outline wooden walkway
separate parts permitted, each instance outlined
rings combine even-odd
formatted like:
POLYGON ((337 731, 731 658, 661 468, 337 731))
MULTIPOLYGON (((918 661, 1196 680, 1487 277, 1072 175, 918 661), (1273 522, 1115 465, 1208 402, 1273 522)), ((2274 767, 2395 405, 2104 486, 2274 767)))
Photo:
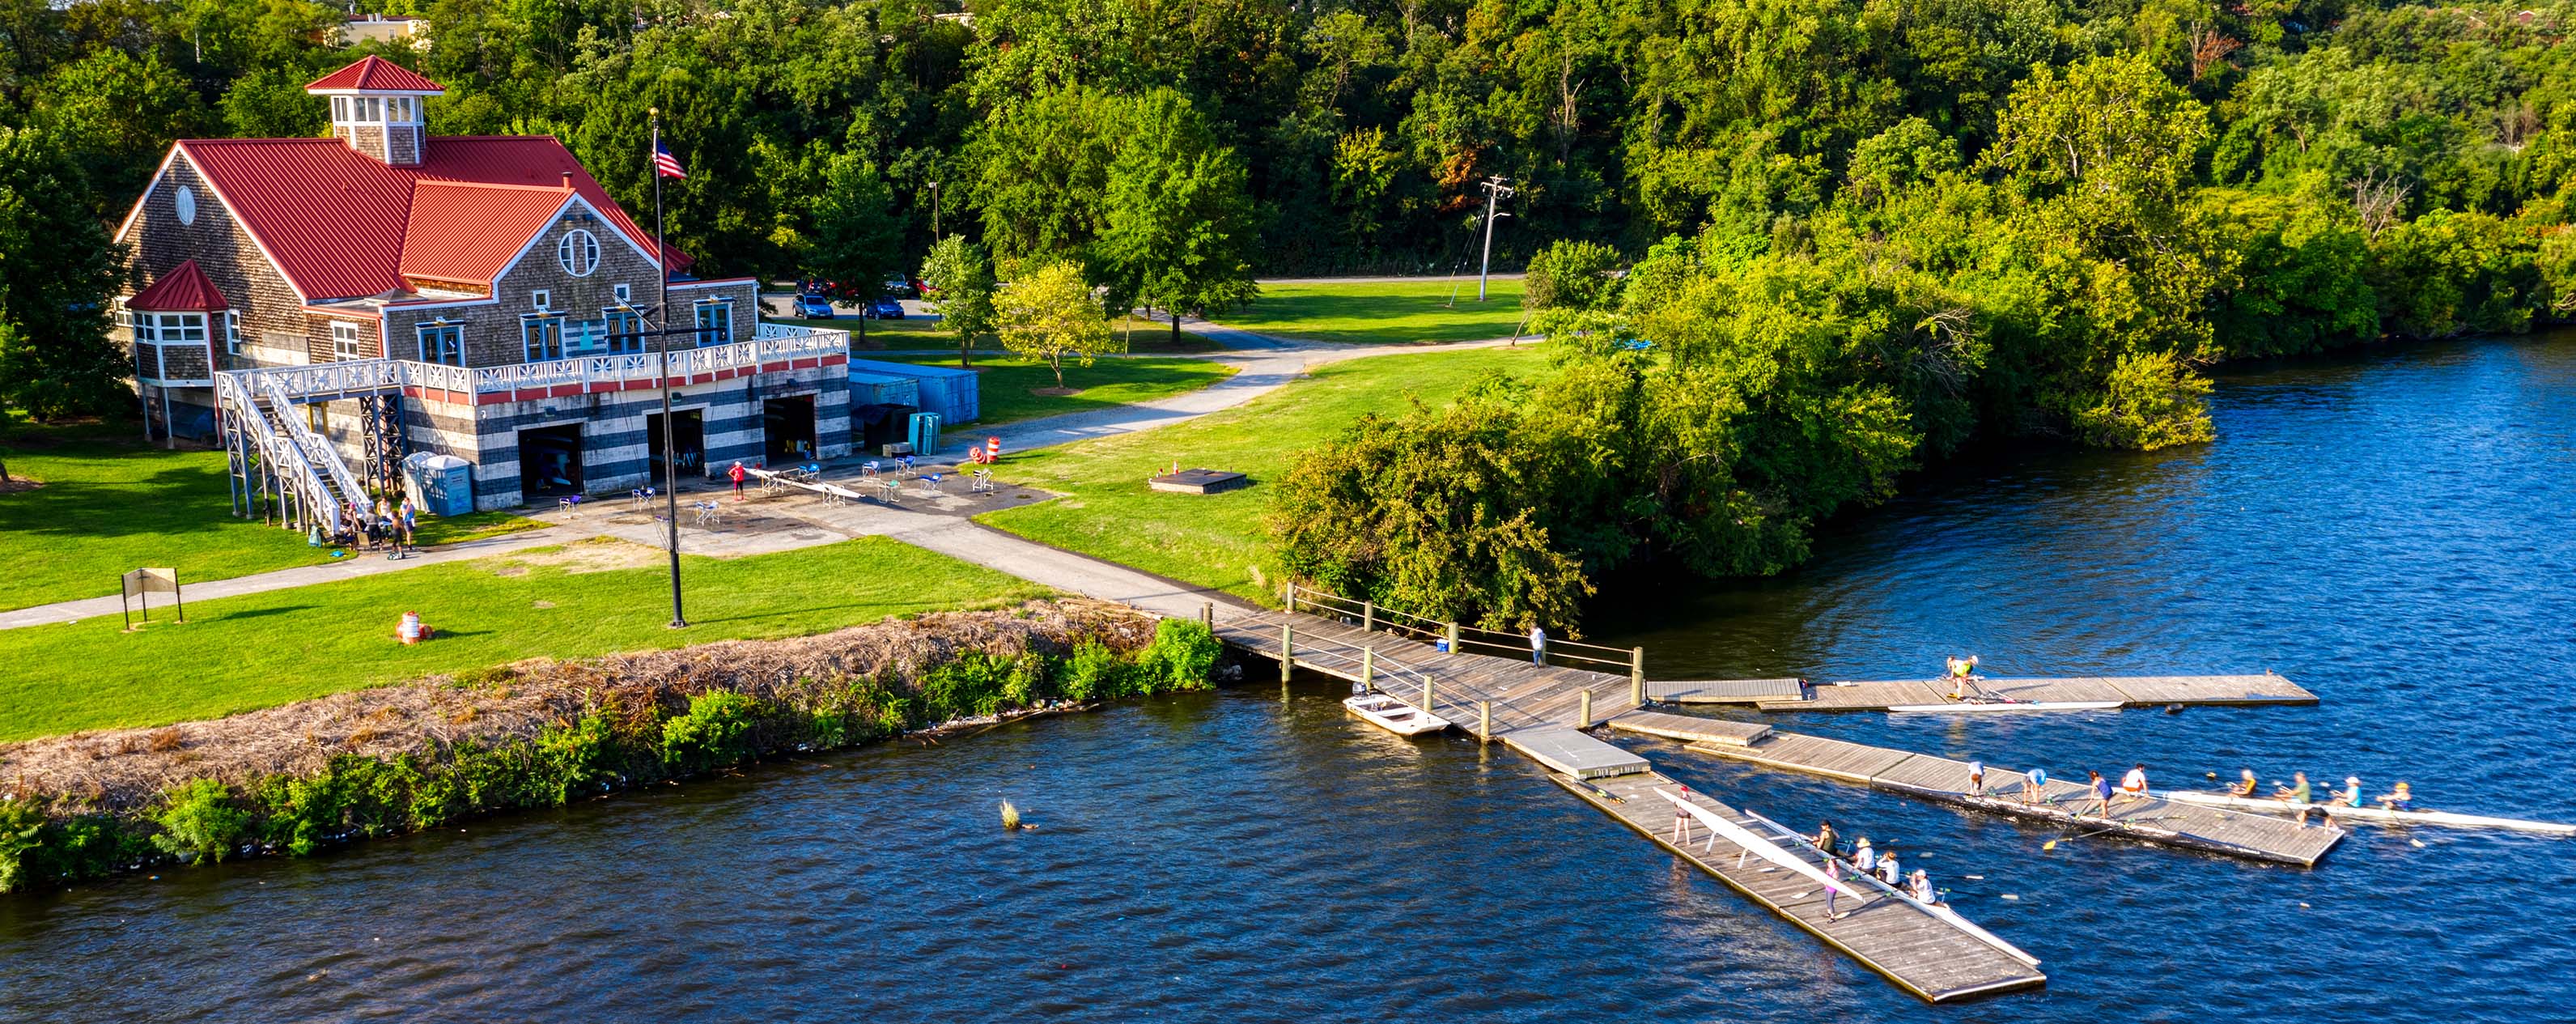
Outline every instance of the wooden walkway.
POLYGON ((1694 752, 1866 785, 1992 813, 2063 824, 2076 834, 2102 834, 2310 868, 2346 834, 2333 825, 2304 826, 2291 819, 2167 801, 2160 798, 2133 800, 2114 797, 2109 818, 2085 812, 2094 799, 2085 783, 2055 777, 2025 801, 2028 780, 2023 773, 1987 766, 1985 796, 1969 792, 1969 762, 1799 734, 1774 732, 1751 745, 1693 742, 1686 748, 1694 752))
MULTIPOLYGON (((2258 675, 2179 677, 2091 677, 1982 680, 1979 685, 1986 694, 2026 701, 2116 702, 2129 708, 2180 705, 2299 705, 2319 703, 2316 695, 2280 676, 2268 673, 2258 675)), ((1950 704, 1950 683, 1940 680, 1887 680, 1821 683, 1808 688, 1804 695, 1790 694, 1752 701, 1762 711, 1882 711, 1893 706, 1950 704)), ((1711 682, 1689 685, 1709 688, 1711 682)))
MULTIPOLYGON (((1553 774, 1552 780, 1677 856, 1920 998, 1937 1003, 2043 985, 2047 977, 2026 954, 1889 893, 1885 887, 1856 879, 1846 882, 1863 896, 1837 898, 1834 918, 1826 916, 1826 894, 1814 880, 1756 857, 1744 857, 1744 848, 1696 823, 1685 833, 1676 834, 1677 808, 1656 790, 1679 791, 1675 781, 1652 771, 1584 782, 1553 774)), ((1694 802, 1760 835, 1775 835, 1769 825, 1703 795, 1694 802)), ((1783 839, 1777 842, 1813 866, 1822 867, 1823 856, 1802 842, 1783 839)))
POLYGON ((1685 742, 1707 742, 1746 747, 1768 737, 1772 731, 1769 726, 1686 715, 1671 714, 1640 709, 1613 718, 1607 724, 1611 729, 1685 742))
POLYGON ((1477 654, 1450 654, 1396 632, 1366 631, 1355 625, 1313 615, 1265 611, 1226 610, 1213 625, 1218 638, 1238 650, 1274 660, 1280 659, 1284 625, 1289 629, 1296 667, 1352 681, 1364 681, 1487 740, 1501 740, 1520 729, 1586 728, 1636 707, 1632 677, 1477 654), (1428 708, 1421 698, 1425 683, 1431 684, 1428 708))

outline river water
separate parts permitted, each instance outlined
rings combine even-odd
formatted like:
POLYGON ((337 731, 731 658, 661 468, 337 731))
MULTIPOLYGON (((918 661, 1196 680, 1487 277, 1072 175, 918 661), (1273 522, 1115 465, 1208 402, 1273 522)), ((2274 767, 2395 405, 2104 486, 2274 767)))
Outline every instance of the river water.
MULTIPOLYGON (((1818 817, 1897 847, 1951 890, 1962 911, 2045 960, 2046 991, 1928 1008, 1559 791, 1523 760, 1455 738, 1411 742, 1367 731, 1342 715, 1332 683, 1222 691, 1012 725, 939 745, 897 744, 289 861, 233 863, 0 902, 0 1020, 552 1019, 557 1020, 1440 1020, 2527 1021, 2576 1019, 2576 841, 2506 834, 2359 829, 2312 871, 2094 840, 2041 847, 2058 833, 1633 742, 1694 788, 1809 828, 1818 817), (1038 832, 1002 833, 995 803, 1023 806, 1038 832)), ((2161 787, 2251 765, 2266 778, 2361 776, 2373 793, 2402 777, 2437 806, 2576 821, 2566 738, 2576 703, 2576 338, 2448 344, 2230 373, 2217 393, 2218 444, 2156 454, 2057 453, 1951 467, 1895 504, 1838 523, 1793 576, 1605 611, 1606 640, 1647 645, 1658 678, 1925 676, 1949 653, 1979 653, 1991 675, 2279 671, 2322 695, 2320 707, 2093 713, 2007 721, 1774 715, 1776 727, 2072 774, 2145 761, 2161 787)))

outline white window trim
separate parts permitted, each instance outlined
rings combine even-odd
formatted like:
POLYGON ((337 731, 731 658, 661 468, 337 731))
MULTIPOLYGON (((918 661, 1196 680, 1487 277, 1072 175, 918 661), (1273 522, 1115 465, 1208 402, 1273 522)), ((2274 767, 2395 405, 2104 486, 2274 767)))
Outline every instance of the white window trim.
POLYGON ((587 278, 599 268, 603 251, 595 234, 586 229, 574 228, 560 237, 557 247, 557 263, 565 272, 577 278, 587 278))
POLYGON ((353 360, 367 358, 363 351, 364 334, 358 322, 345 320, 333 320, 330 325, 333 353, 336 360, 353 360))
POLYGON ((537 289, 532 292, 532 304, 534 309, 541 312, 549 312, 551 304, 551 292, 547 289, 537 289))
POLYGON ((632 302, 631 293, 631 286, 626 283, 618 283, 613 285, 613 294, 616 301, 620 303, 628 303, 632 302))
POLYGON ((240 328, 240 311, 227 309, 224 314, 225 350, 228 354, 237 355, 241 353, 243 343, 240 328))
POLYGON ((732 312, 733 300, 729 297, 697 300, 693 305, 693 325, 697 326, 699 347, 730 343, 735 341, 732 312), (722 340, 710 341, 706 339, 707 330, 701 317, 702 311, 714 307, 722 307, 725 311, 722 340))

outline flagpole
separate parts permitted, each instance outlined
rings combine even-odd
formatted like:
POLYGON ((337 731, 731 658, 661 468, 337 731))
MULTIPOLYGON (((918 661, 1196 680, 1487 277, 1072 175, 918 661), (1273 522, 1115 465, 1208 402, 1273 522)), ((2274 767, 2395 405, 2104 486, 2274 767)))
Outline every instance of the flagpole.
POLYGON ((683 612, 676 496, 676 451, 670 380, 668 270, 669 249, 665 230, 661 180, 658 108, 647 108, 651 121, 652 147, 648 154, 648 165, 653 184, 655 206, 658 283, 657 311, 660 321, 654 335, 659 356, 662 439, 664 461, 663 488, 666 499, 667 546, 671 589, 671 629, 687 627, 683 612))

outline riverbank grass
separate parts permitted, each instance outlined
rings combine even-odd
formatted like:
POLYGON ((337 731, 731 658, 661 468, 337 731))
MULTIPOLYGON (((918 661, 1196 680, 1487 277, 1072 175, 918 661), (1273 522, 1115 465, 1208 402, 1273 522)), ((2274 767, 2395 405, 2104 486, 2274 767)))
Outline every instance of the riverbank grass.
POLYGON ((99 728, 146 726, 216 717, 427 674, 454 672, 537 657, 571 658, 736 639, 802 636, 897 615, 1014 604, 1048 595, 1046 588, 884 538, 864 538, 823 547, 729 560, 683 556, 683 577, 690 628, 670 630, 668 578, 656 551, 621 541, 599 540, 222 600, 190 603, 186 624, 159 624, 125 635, 116 616, 0 632, 0 742, 99 728), (396 643, 393 629, 405 611, 417 611, 437 635, 416 647, 396 643))
POLYGON ((1524 347, 1382 356, 1320 366, 1312 376, 1232 410, 1161 428, 1011 455, 995 473, 1001 480, 1066 495, 1057 500, 984 514, 978 521, 1043 542, 1193 584, 1275 602, 1279 565, 1263 517, 1270 507, 1270 486, 1301 453, 1351 425, 1365 412, 1399 412, 1411 396, 1436 404, 1447 401, 1479 375, 1494 370, 1526 374, 1544 372, 1547 363, 1538 350, 1524 347), (1146 479, 1170 469, 1175 461, 1185 468, 1199 467, 1244 472, 1254 481, 1247 487, 1208 496, 1151 491, 1146 479))
POLYGON ((1249 307, 1224 313, 1212 318, 1223 326, 1275 336, 1314 341, 1377 344, 1414 344, 1507 338, 1522 330, 1521 280, 1492 280, 1487 301, 1478 302, 1474 277, 1395 282, 1262 285, 1260 295, 1249 307))
MULTIPOLYGON (((0 456, 14 482, 32 478, 42 485, 0 484, 0 565, 9 566, 7 585, 0 588, 0 610, 117 594, 121 573, 147 566, 176 568, 183 585, 331 561, 327 549, 310 548, 300 534, 232 516, 224 452, 167 449, 142 442, 138 425, 121 419, 63 425, 35 425, 12 419, 0 425, 0 456)), ((540 522, 492 511, 445 521, 424 516, 420 540, 425 545, 450 543, 538 527, 540 522)))

